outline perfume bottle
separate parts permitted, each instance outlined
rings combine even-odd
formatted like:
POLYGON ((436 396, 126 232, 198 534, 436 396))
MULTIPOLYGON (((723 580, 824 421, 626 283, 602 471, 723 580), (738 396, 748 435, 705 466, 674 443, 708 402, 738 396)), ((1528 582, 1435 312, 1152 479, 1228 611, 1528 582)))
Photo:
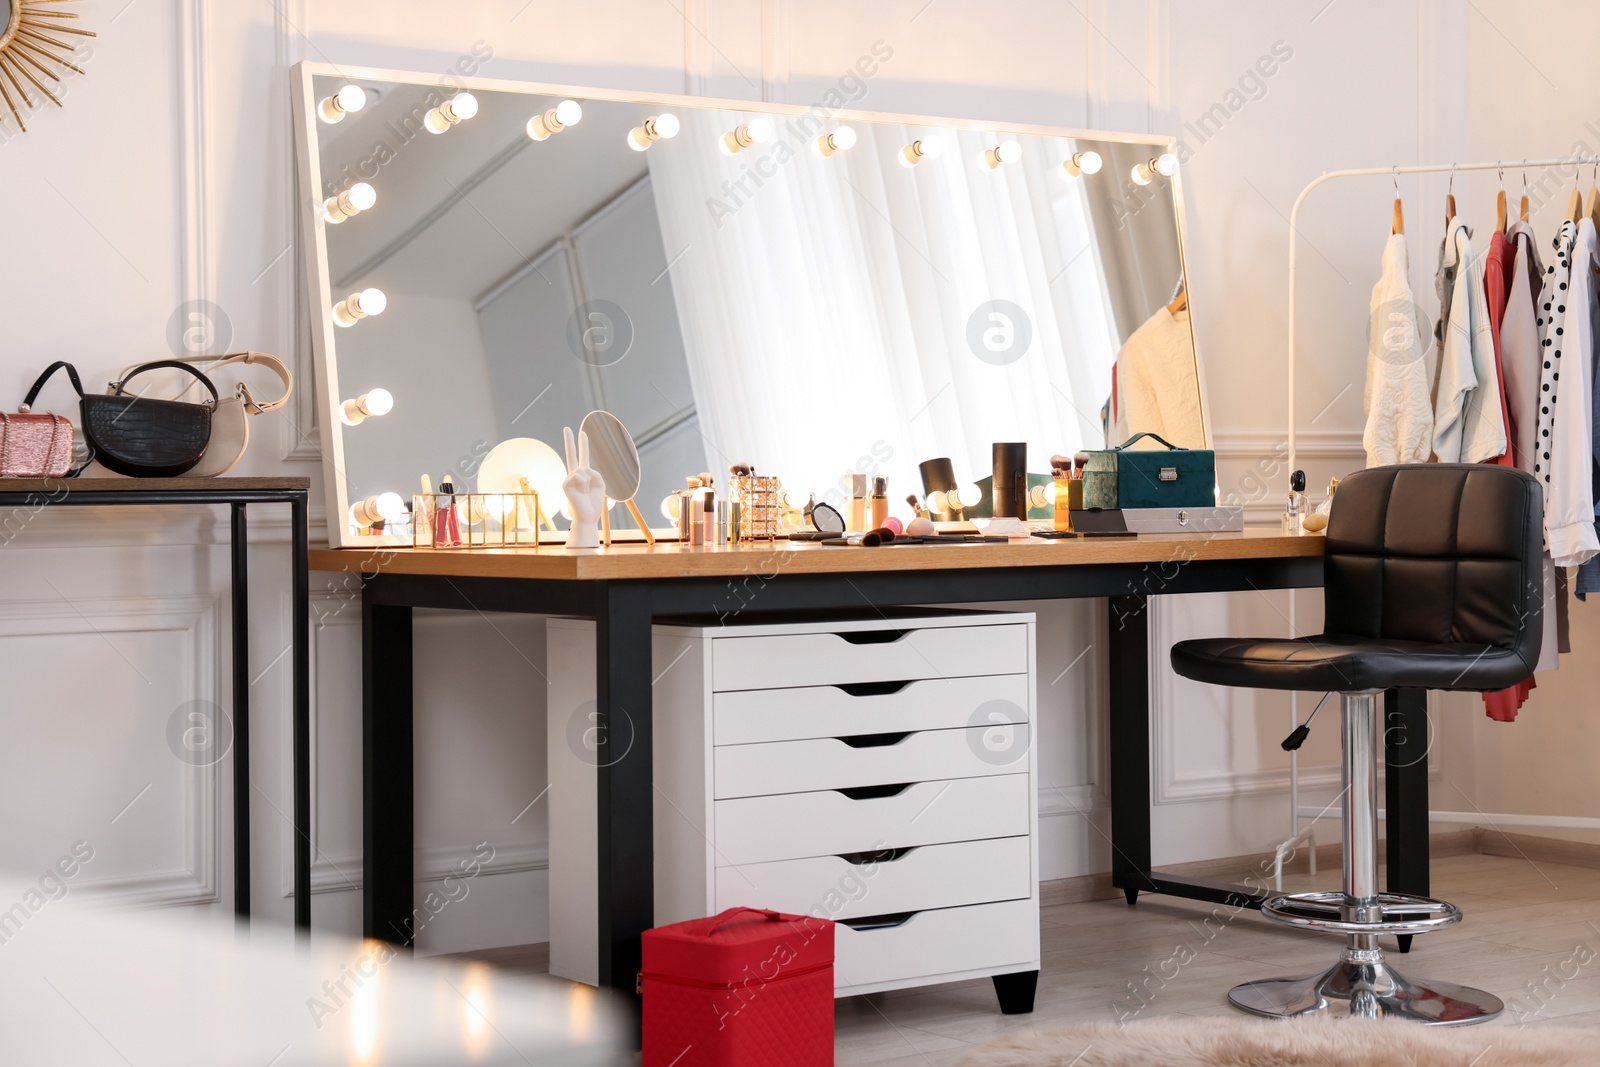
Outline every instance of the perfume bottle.
POLYGON ((872 482, 872 490, 870 499, 872 524, 871 529, 879 529, 883 528, 888 518, 887 477, 873 477, 872 482))
POLYGON ((1284 533, 1298 534, 1302 531, 1301 524, 1306 514, 1306 477, 1303 470, 1296 470, 1291 473, 1290 490, 1286 500, 1286 506, 1282 528, 1284 533))
POLYGON ((455 487, 447 475, 440 483, 440 494, 448 498, 444 506, 438 509, 434 519, 434 547, 458 547, 462 544, 459 527, 459 517, 455 497, 455 487))
POLYGON ((1068 531, 1072 528, 1070 522, 1071 488, 1073 469, 1073 460, 1063 455, 1053 455, 1051 459, 1052 475, 1055 491, 1053 517, 1053 528, 1058 531, 1068 531))
POLYGON ((860 532, 865 530, 867 487, 867 476, 863 474, 851 474, 847 476, 850 489, 848 504, 847 531, 860 532))

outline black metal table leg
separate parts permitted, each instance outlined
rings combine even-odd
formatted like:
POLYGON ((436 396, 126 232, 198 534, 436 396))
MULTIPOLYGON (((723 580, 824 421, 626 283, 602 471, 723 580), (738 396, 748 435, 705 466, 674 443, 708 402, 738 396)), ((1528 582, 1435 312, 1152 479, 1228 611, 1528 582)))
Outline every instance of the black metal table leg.
POLYGON ((1157 889, 1149 877, 1151 866, 1150 783, 1149 775, 1150 743, 1148 665, 1149 648, 1147 598, 1143 596, 1121 596, 1109 598, 1109 730, 1110 794, 1112 810, 1112 884, 1123 890, 1128 904, 1135 904, 1139 891, 1157 889))
POLYGON ((641 934, 653 925, 652 615, 648 589, 636 583, 601 582, 596 589, 597 712, 602 745, 597 774, 598 806, 599 983, 634 996, 641 957, 641 934))
MULTIPOLYGON (((1429 747, 1429 725, 1427 715, 1427 690, 1398 688, 1385 693, 1385 755, 1387 888, 1389 892, 1430 896, 1428 751, 1429 747)), ((1409 952, 1413 935, 1397 935, 1401 952, 1409 952)))
POLYGON ((235 914, 238 919, 247 920, 251 910, 250 841, 250 707, 247 521, 245 503, 233 503, 231 507, 232 658, 233 782, 234 883, 235 914))
POLYGON ((412 608, 376 605, 373 601, 370 581, 363 593, 363 694, 364 936, 409 946, 413 940, 413 833, 414 787, 413 764, 413 665, 412 608))
POLYGON ((311 779, 309 616, 308 514, 307 495, 301 492, 291 502, 292 603, 291 610, 294 794, 293 798, 295 925, 301 938, 308 936, 311 923, 311 779))

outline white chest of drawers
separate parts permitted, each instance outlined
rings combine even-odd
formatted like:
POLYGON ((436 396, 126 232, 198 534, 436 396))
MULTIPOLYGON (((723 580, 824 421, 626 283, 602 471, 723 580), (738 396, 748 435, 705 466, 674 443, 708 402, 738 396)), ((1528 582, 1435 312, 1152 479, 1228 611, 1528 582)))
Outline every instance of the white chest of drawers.
MULTIPOLYGON (((836 996, 1036 970, 1039 965, 1034 615, 930 612, 875 619, 654 627, 653 674, 655 919, 662 925, 745 905, 822 916, 836 921, 836 996)), ((548 628, 551 911, 551 973, 594 984, 597 976, 593 624, 585 620, 551 619, 548 628)), ((613 725, 612 758, 626 758, 630 724, 613 725)))

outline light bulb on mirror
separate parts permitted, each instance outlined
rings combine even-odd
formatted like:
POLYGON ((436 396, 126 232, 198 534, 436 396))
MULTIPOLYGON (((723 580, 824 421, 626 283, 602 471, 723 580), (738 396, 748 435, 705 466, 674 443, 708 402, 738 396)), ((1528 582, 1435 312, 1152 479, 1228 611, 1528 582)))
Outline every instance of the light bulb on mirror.
POLYGON ((425 117, 424 126, 430 133, 440 134, 461 122, 472 118, 478 113, 478 101, 472 93, 463 91, 456 94, 438 106, 429 111, 425 117))
POLYGON ((730 156, 735 155, 745 148, 771 140, 774 134, 775 129, 771 120, 765 117, 756 117, 723 135, 719 142, 719 148, 722 153, 730 156))
POLYGON ((664 518, 673 523, 678 522, 682 497, 677 493, 667 495, 663 500, 661 506, 661 512, 664 518))
POLYGON ((1176 154, 1164 153, 1157 157, 1135 165, 1131 172, 1131 177, 1135 184, 1143 186, 1150 184, 1158 174, 1170 178, 1178 172, 1179 164, 1176 154))
POLYGON ((952 510, 949 498, 950 494, 943 490, 934 490, 928 494, 925 502, 927 510, 932 514, 939 514, 952 510))
POLYGON ((856 144, 857 136, 853 128, 848 126, 840 126, 831 133, 819 137, 811 143, 812 153, 820 158, 828 158, 836 152, 849 150, 856 144))
POLYGON ((387 389, 375 388, 351 400, 345 401, 341 407, 341 421, 347 426, 356 426, 369 417, 380 417, 389 413, 393 408, 393 396, 387 389))
POLYGON ((323 215, 326 221, 333 224, 338 224, 374 206, 377 198, 375 190, 369 183, 357 182, 345 190, 325 201, 323 215))
POLYGON ((1102 169, 1103 160, 1099 153, 1091 150, 1084 150, 1076 153, 1062 165, 1063 176, 1073 178, 1097 173, 1102 169))
POLYGON ((959 507, 963 509, 976 507, 983 501, 983 492, 976 483, 966 483, 958 488, 955 492, 959 507))
POLYGON ((529 120, 526 128, 527 136, 536 141, 542 141, 570 126, 576 125, 581 119, 583 114, 581 105, 575 100, 567 99, 529 120))
POLYGON ((1016 140, 1008 140, 979 154, 978 163, 980 169, 996 170, 1003 164, 1013 163, 1020 159, 1021 153, 1021 146, 1016 140))
POLYGON ((369 528, 378 523, 398 523, 406 516, 405 501, 395 492, 386 492, 374 496, 370 496, 352 505, 350 511, 351 520, 356 525, 364 529, 369 528))
POLYGON ((317 110, 319 119, 326 124, 335 124, 343 120, 347 113, 360 111, 366 105, 366 93, 359 85, 347 84, 332 95, 319 102, 317 110))
POLYGON ((646 119, 641 125, 632 129, 628 136, 629 147, 636 151, 645 151, 658 139, 670 139, 676 136, 680 128, 680 122, 673 113, 663 113, 646 119))
POLYGON ((901 165, 909 168, 917 166, 924 159, 932 159, 937 158, 943 153, 943 142, 936 138, 931 137, 916 140, 907 145, 900 150, 899 157, 901 165))
POLYGON ((368 288, 352 294, 334 306, 332 313, 335 323, 343 327, 349 327, 366 317, 380 314, 386 309, 387 299, 384 293, 376 288, 368 288))

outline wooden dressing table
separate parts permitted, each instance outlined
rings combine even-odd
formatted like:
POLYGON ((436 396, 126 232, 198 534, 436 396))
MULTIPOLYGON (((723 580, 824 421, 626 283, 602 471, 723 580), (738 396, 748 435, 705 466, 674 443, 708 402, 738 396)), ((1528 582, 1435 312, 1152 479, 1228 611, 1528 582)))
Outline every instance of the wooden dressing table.
MULTIPOLYGON (((375 547, 315 550, 310 568, 363 574, 364 936, 410 945, 413 883, 413 608, 571 615, 595 619, 598 710, 604 723, 623 711, 634 726, 629 759, 598 760, 600 982, 632 993, 639 965, 641 932, 653 925, 651 620, 686 615, 731 619, 799 611, 838 612, 918 605, 1099 597, 1108 599, 1113 882, 1132 903, 1141 890, 1254 907, 1264 894, 1254 889, 1164 875, 1151 869, 1149 685, 1153 668, 1145 609, 1151 595, 1321 586, 1323 538, 1252 529, 1239 533, 1016 541, 1005 544, 847 548, 792 542, 693 547, 668 542, 575 552, 558 546, 500 550, 443 550, 375 547)), ((1389 693, 1387 738, 1390 890, 1423 894, 1428 892, 1426 760, 1406 759, 1405 739, 1426 737, 1425 693, 1389 693)))

